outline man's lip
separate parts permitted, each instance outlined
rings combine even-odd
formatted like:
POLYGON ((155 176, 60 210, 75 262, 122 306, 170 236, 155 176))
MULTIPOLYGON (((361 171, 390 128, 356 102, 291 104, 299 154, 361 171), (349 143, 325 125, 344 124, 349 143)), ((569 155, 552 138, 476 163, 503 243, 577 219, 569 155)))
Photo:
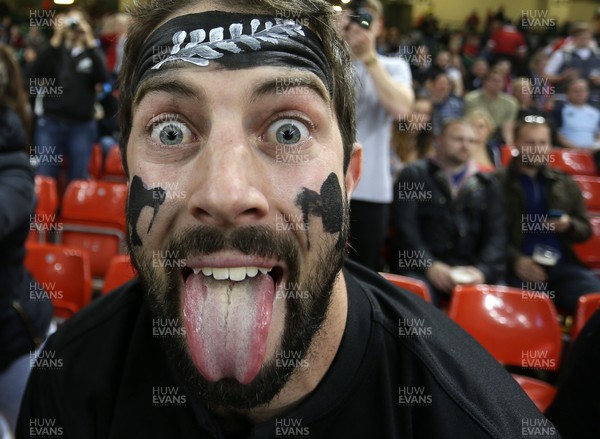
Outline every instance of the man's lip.
POLYGON ((215 268, 255 267, 265 268, 280 267, 283 269, 287 268, 284 263, 274 258, 255 255, 247 255, 239 253, 222 252, 220 253, 191 257, 186 259, 186 266, 191 269, 208 267, 215 268))

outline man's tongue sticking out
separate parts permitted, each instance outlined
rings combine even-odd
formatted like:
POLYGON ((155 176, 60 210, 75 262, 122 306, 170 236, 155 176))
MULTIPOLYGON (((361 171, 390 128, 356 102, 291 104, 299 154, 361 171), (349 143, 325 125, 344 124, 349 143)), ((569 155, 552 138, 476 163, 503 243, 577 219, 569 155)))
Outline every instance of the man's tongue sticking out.
POLYGON ((255 378, 261 368, 265 354, 275 292, 275 283, 272 277, 249 267, 245 273, 240 272, 246 268, 234 268, 229 270, 230 278, 216 281, 215 277, 222 277, 223 269, 217 276, 191 273, 185 282, 184 296, 182 301, 186 340, 193 362, 205 379, 212 382, 227 378, 234 378, 242 384, 248 384, 255 378), (239 281, 232 280, 243 278, 239 281))

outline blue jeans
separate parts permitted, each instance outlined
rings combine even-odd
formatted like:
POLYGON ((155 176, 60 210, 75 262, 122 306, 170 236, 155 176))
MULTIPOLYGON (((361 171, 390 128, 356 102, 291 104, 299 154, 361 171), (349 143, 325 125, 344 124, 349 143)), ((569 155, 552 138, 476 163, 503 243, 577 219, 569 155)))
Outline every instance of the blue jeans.
POLYGON ((63 161, 68 160, 67 180, 88 179, 88 168, 93 146, 97 136, 97 122, 93 120, 85 122, 71 122, 59 121, 47 116, 40 116, 37 121, 34 136, 34 145, 31 150, 37 157, 39 162, 37 173, 41 175, 57 178, 63 161))
MULTIPOLYGON (((557 307, 571 314, 575 313, 579 297, 591 293, 600 292, 600 280, 587 268, 576 262, 562 259, 555 266, 548 269, 547 289, 555 293, 555 303, 557 307)), ((523 281, 511 273, 508 279, 508 284, 521 289, 523 281)))

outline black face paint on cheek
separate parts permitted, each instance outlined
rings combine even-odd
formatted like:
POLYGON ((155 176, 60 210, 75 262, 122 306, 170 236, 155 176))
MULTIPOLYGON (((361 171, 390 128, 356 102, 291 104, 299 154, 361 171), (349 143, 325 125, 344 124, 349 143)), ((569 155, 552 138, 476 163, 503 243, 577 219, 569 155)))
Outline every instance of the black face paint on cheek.
POLYGON ((308 229, 308 220, 310 215, 321 216, 324 231, 331 234, 339 233, 336 249, 340 250, 344 246, 342 230, 343 224, 343 196, 341 188, 335 173, 331 173, 322 185, 320 190, 320 194, 304 187, 296 199, 296 204, 302 209, 307 239, 307 245, 310 250, 310 243, 308 229))
POLYGON ((133 177, 129 192, 127 208, 127 215, 129 219, 129 226, 131 230, 132 245, 142 246, 142 242, 137 231, 137 224, 143 208, 148 206, 153 208, 153 215, 147 231, 148 234, 152 227, 155 218, 158 212, 159 208, 164 202, 166 198, 166 191, 158 186, 147 190, 147 187, 139 176, 135 175, 133 177))

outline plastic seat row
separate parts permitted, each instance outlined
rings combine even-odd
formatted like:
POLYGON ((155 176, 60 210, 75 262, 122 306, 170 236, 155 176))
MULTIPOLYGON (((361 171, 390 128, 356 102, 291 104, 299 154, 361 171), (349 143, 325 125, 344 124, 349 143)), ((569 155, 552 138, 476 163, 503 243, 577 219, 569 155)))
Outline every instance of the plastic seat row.
MULTIPOLYGON (((48 295, 52 301, 55 316, 65 320, 92 301, 92 278, 90 256, 89 252, 76 248, 59 245, 29 242, 26 247, 27 252, 25 262, 27 268, 38 283, 39 294, 48 295)), ((129 255, 118 255, 112 259, 104 281, 102 294, 106 294, 122 284, 135 277, 135 271, 131 265, 129 255)))
MULTIPOLYGON (((493 285, 457 286, 453 293, 448 312, 449 316, 478 341, 497 361, 506 366, 514 366, 524 369, 531 369, 557 372, 559 370, 562 348, 562 335, 556 309, 551 299, 543 296, 532 298, 528 296, 524 297, 520 289, 493 285)), ((512 375, 541 411, 545 410, 551 402, 556 392, 555 387, 544 381, 519 374, 512 375)), ((600 292, 580 297, 572 333, 573 338, 577 337, 591 315, 600 308, 600 292)), ((403 276, 380 273, 389 281, 427 300, 426 288, 423 282, 403 276)))

